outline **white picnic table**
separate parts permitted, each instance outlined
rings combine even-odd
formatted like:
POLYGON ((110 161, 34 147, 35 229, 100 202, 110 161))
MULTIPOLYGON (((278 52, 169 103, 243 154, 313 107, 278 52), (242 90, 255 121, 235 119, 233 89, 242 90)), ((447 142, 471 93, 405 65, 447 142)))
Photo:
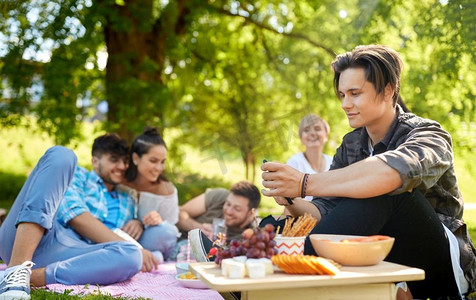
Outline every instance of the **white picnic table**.
POLYGON ((338 300, 359 299, 396 299, 396 293, 395 282, 423 280, 425 275, 423 270, 383 261, 377 265, 361 267, 342 266, 340 274, 334 275, 292 275, 279 271, 260 279, 245 278, 241 279, 230 279, 222 276, 220 268, 214 263, 190 263, 190 269, 194 274, 199 275, 202 281, 206 283, 209 288, 222 292, 229 291, 240 291, 243 300, 264 299, 334 299, 338 300))

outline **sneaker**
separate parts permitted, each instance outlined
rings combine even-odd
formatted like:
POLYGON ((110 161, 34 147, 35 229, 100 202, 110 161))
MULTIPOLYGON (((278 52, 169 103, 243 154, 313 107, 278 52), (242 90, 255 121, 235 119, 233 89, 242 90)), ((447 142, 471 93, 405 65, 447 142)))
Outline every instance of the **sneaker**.
POLYGON ((197 262, 207 262, 214 261, 214 258, 208 258, 207 256, 209 252, 213 245, 213 242, 199 229, 194 229, 189 231, 190 245, 193 256, 197 262))
POLYGON ((30 281, 31 269, 34 265, 34 263, 30 261, 26 261, 21 265, 15 266, 10 268, 6 270, 4 277, 0 283, 0 300, 26 299, 30 299, 30 281))
POLYGON ((408 300, 413 299, 413 297, 408 287, 406 282, 400 282, 395 284, 396 288, 396 299, 401 300, 408 300))

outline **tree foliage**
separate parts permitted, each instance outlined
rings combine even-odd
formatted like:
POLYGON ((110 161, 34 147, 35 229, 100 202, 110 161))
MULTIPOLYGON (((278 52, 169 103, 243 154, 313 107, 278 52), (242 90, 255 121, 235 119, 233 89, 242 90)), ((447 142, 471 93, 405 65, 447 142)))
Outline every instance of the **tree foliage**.
MULTIPOLYGON (((473 67, 476 29, 472 18, 476 10, 470 0, 453 1, 449 0, 365 0, 321 1, 259 0, 241 1, 219 0, 107 0, 3 1, 0 14, 0 67, 2 94, 0 105, 0 126, 20 126, 21 115, 34 114, 40 127, 54 137, 58 143, 65 144, 78 135, 81 122, 91 119, 97 113, 96 106, 107 101, 108 111, 104 125, 107 130, 116 131, 130 140, 147 125, 180 129, 181 134, 175 141, 195 146, 218 159, 225 154, 238 156, 243 160, 248 178, 252 180, 254 167, 262 158, 285 159, 289 152, 289 142, 301 117, 310 112, 319 114, 330 121, 334 144, 348 128, 333 92, 332 77, 329 66, 336 53, 347 51, 360 44, 375 43, 388 44, 401 53, 406 64, 401 94, 412 111, 436 120, 452 133, 458 151, 472 151, 476 146, 474 134, 475 100, 475 71, 473 67)), ((327 152, 333 153, 332 142, 327 152)))

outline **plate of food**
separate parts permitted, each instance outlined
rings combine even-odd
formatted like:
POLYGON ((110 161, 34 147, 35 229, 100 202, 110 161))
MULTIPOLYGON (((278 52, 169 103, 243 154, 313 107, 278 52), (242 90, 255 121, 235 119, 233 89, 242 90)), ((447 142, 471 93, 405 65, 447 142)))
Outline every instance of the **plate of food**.
POLYGON ((177 274, 180 274, 188 272, 189 267, 189 263, 185 262, 178 262, 174 265, 176 266, 177 274))
POLYGON ((204 289, 208 288, 205 283, 196 277, 193 273, 189 272, 183 272, 185 273, 178 274, 177 273, 176 278, 184 287, 198 289, 204 289))

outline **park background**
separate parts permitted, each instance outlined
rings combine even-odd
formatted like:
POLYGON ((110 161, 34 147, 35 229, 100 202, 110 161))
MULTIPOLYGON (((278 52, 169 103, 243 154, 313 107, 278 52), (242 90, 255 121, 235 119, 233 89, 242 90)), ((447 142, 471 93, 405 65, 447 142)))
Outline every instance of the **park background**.
MULTIPOLYGON (((293 154, 302 150, 297 132, 299 120, 308 113, 319 114, 331 124, 331 135, 324 153, 333 155, 344 134, 351 129, 334 93, 330 65, 336 54, 348 51, 361 44, 384 43, 400 52, 404 61, 401 95, 410 110, 418 115, 438 121, 453 136, 456 171, 465 202, 476 203, 476 178, 475 67, 476 31, 474 19, 476 12, 474 1, 428 0, 353 0, 331 1, 304 0, 298 1, 160 0, 6 1, 0 5, 0 86, 2 95, 0 107, 0 208, 9 208, 25 179, 45 150, 55 144, 68 146, 78 154, 79 165, 91 168, 90 153, 93 138, 107 131, 115 131, 130 141, 147 126, 156 126, 161 130, 169 149, 167 173, 178 189, 181 203, 211 187, 228 186, 239 180, 248 179, 261 187, 260 164, 263 159, 285 161, 293 154)), ((264 197, 259 212, 261 216, 282 211, 271 198, 264 197)), ((474 238, 476 229, 476 210, 466 210, 464 217, 469 224, 474 238)))

